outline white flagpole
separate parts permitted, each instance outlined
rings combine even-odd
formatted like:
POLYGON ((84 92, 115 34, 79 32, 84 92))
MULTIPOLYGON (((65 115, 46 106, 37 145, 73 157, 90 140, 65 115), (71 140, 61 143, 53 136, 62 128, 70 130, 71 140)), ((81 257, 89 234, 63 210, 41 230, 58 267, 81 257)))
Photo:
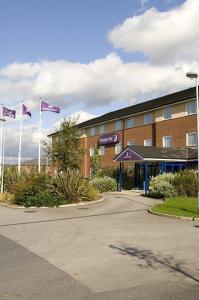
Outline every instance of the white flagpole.
POLYGON ((2 164, 3 158, 2 160, 3 145, 3 104, 1 104, 1 109, 0 124, 0 177, 2 177, 2 164))
POLYGON ((22 140, 22 130, 23 120, 22 105, 23 105, 21 101, 21 108, 20 121, 20 125, 19 140, 19 145, 18 160, 18 173, 20 176, 21 172, 21 156, 22 140))
POLYGON ((2 142, 3 140, 2 149, 2 169, 1 184, 1 193, 5 192, 4 191, 4 171, 5 167, 4 169, 5 165, 5 154, 4 156, 5 152, 5 128, 4 126, 2 133, 3 131, 3 137, 2 142))
POLYGON ((41 131, 42 121, 42 117, 41 102, 41 97, 40 100, 40 106, 39 121, 39 146, 38 161, 38 171, 40 174, 41 170, 41 131))

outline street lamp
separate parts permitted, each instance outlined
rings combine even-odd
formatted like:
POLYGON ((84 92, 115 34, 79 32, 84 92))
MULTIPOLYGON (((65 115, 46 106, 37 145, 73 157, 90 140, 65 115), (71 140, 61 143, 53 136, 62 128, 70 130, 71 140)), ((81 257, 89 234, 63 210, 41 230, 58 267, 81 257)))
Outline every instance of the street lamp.
POLYGON ((199 107, 198 90, 198 73, 196 72, 188 72, 187 74, 186 72, 186 77, 187 77, 191 79, 195 79, 196 89, 196 99, 197 115, 197 144, 198 160, 198 172, 197 176, 198 180, 198 203, 197 201, 198 207, 198 211, 199 209, 199 107))

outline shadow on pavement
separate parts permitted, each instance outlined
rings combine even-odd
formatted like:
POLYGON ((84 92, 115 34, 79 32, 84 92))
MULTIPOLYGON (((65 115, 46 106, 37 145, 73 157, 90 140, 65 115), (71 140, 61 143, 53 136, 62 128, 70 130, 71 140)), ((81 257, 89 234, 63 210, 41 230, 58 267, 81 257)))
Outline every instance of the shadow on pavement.
POLYGON ((164 256, 160 254, 156 254, 152 251, 148 249, 144 249, 137 247, 128 247, 124 246, 118 247, 119 246, 110 245, 110 248, 117 250, 122 255, 128 255, 141 261, 142 262, 137 265, 141 268, 151 268, 156 269, 161 265, 167 268, 171 271, 173 272, 177 272, 189 278, 198 283, 199 283, 199 279, 195 277, 190 274, 184 269, 183 268, 183 263, 181 262, 177 262, 173 256, 164 256))

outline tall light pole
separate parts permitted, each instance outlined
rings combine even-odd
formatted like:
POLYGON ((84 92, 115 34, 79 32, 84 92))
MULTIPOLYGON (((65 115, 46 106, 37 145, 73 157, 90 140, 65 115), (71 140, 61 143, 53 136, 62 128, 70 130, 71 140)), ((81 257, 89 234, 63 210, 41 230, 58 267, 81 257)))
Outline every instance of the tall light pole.
POLYGON ((198 73, 196 72, 188 72, 187 74, 186 72, 186 77, 190 78, 191 79, 195 79, 196 91, 196 99, 197 115, 197 144, 198 160, 198 172, 197 176, 198 180, 198 197, 197 206, 199 211, 199 107, 198 86, 198 73))

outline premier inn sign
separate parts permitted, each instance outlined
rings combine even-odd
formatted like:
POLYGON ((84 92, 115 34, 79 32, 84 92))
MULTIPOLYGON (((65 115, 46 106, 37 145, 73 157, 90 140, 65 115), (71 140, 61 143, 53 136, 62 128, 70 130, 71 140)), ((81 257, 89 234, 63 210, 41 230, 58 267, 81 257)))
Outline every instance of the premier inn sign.
POLYGON ((110 134, 105 134, 101 136, 100 137, 98 143, 99 145, 114 144, 119 142, 120 141, 120 137, 118 133, 108 133, 110 134))

